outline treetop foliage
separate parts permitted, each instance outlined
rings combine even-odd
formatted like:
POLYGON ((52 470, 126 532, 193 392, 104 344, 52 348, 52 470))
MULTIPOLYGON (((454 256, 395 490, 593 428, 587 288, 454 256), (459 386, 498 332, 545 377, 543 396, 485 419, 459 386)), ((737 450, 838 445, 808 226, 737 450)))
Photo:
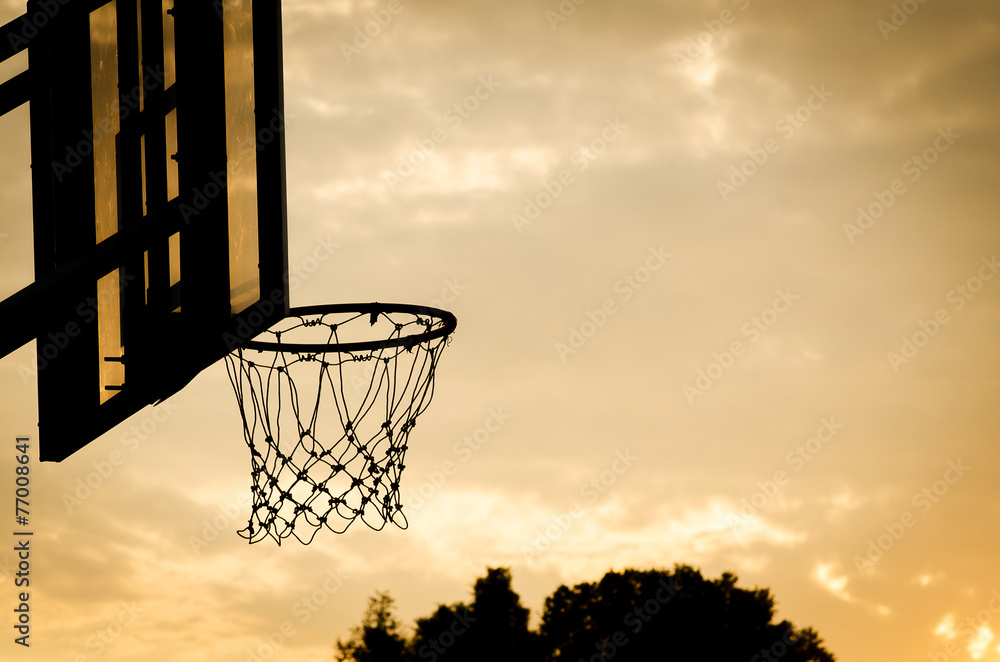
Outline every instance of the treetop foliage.
POLYGON ((386 592, 371 598, 361 626, 354 628, 348 642, 337 641, 336 659, 340 662, 495 662, 515 660, 522 662, 643 662, 656 659, 750 660, 754 662, 834 662, 834 656, 824 649, 817 633, 810 628, 798 629, 789 621, 774 622, 774 599, 768 589, 738 589, 736 576, 728 572, 711 581, 691 566, 677 565, 673 571, 629 569, 605 574, 599 581, 559 587, 546 599, 539 629, 529 629, 529 610, 521 605, 508 568, 488 568, 485 576, 475 580, 471 604, 439 605, 432 615, 417 619, 411 636, 403 635, 399 621, 392 614, 393 600, 386 592))

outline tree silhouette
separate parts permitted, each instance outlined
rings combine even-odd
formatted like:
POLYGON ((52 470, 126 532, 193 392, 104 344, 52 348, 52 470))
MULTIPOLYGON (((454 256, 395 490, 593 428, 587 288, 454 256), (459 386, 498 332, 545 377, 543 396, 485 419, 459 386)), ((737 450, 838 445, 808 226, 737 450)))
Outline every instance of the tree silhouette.
POLYGON ((412 648, 418 659, 439 662, 474 660, 486 662, 541 660, 537 636, 528 629, 529 610, 521 605, 519 596, 512 590, 510 570, 503 568, 490 568, 485 577, 476 580, 473 590, 473 601, 470 606, 460 603, 450 606, 440 605, 430 617, 417 620, 412 648))
POLYGON ((407 640, 401 635, 399 622, 392 614, 394 602, 388 592, 378 592, 370 601, 361 625, 352 629, 352 636, 347 642, 337 641, 335 659, 339 662, 404 662, 409 659, 407 640))
POLYGON ((468 630, 475 620, 468 606, 458 603, 450 606, 440 605, 432 615, 426 618, 416 619, 416 630, 411 647, 418 660, 429 660, 433 662, 449 662, 455 660, 463 660, 474 648, 468 638, 468 630))
POLYGON ((705 579, 697 569, 678 564, 672 572, 660 570, 609 572, 599 581, 559 587, 546 600, 538 633, 528 628, 529 613, 512 587, 509 568, 488 568, 485 576, 475 581, 472 604, 440 605, 429 617, 417 619, 414 636, 408 641, 399 633, 399 624, 391 613, 392 599, 384 592, 371 599, 364 621, 346 644, 338 641, 339 660, 357 662, 462 661, 575 662, 613 659, 617 662, 646 662, 650 660, 767 660, 771 662, 834 662, 834 656, 824 649, 816 631, 796 628, 788 621, 774 623, 774 599, 766 588, 749 590, 736 587, 737 577, 729 572, 714 580, 705 579))
POLYGON ((609 572, 599 582, 560 587, 546 600, 541 627, 544 650, 552 662, 614 658, 621 662, 641 661, 655 659, 700 659, 719 660, 742 659, 779 659, 783 662, 833 662, 834 657, 822 648, 820 638, 811 630, 796 630, 790 622, 773 623, 774 601, 767 589, 744 590, 736 587, 737 576, 725 572, 718 580, 705 580, 700 572, 688 566, 677 566, 673 573, 661 570, 609 572))
POLYGON ((528 627, 529 610, 521 605, 519 595, 512 590, 510 570, 505 568, 487 569, 487 575, 475 581, 472 613, 477 620, 470 633, 478 651, 475 659, 492 662, 539 659, 538 638, 528 627))

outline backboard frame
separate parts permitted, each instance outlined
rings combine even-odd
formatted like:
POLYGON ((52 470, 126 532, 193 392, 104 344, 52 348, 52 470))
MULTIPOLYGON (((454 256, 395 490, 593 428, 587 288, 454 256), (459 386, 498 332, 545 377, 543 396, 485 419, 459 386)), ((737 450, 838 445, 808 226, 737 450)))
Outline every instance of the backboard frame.
MULTIPOLYGON (((31 321, 16 332, 3 331, 2 352, 7 353, 32 337, 37 338, 40 460, 61 461, 141 409, 168 398, 238 345, 285 317, 289 310, 282 49, 280 0, 176 0, 168 13, 162 0, 61 0, 59 10, 30 41, 28 78, 18 77, 18 89, 28 84, 30 104, 35 283, 1 304, 6 315, 31 321), (252 15, 254 188, 242 200, 253 199, 258 257, 256 291, 239 310, 233 310, 229 268, 231 239, 229 199, 233 194, 227 167, 227 94, 225 32, 240 11, 252 15), (97 236, 95 175, 102 117, 95 119, 94 100, 100 96, 92 56, 93 14, 114 15, 119 130, 113 134, 117 221, 111 236, 97 236), (109 356, 122 383, 101 385, 100 328, 114 328, 117 323, 122 350, 109 356), (148 74, 163 66, 164 52, 150 46, 164 35, 163 21, 174 21, 175 83, 148 74), (170 111, 176 118, 176 153, 170 155, 162 124, 170 111), (166 195, 164 171, 176 167, 176 196, 166 195)), ((28 0, 28 17, 43 11, 39 0, 28 0)))

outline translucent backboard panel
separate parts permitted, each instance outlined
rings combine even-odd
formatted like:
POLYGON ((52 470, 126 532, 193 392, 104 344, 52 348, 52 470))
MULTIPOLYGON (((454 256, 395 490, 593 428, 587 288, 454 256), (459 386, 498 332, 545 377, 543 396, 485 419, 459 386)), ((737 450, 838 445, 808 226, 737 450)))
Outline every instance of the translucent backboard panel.
POLYGON ((176 109, 167 113, 164 123, 165 141, 165 150, 164 162, 166 173, 166 197, 167 201, 177 198, 179 194, 178 162, 173 158, 178 152, 177 119, 177 113, 176 109))
POLYGON ((259 267, 256 147, 256 130, 254 82, 253 21, 251 0, 223 0, 223 14, 226 104, 226 132, 230 289, 230 304, 232 314, 241 312, 260 299, 260 271, 259 267))
POLYGON ((180 252, 181 248, 180 237, 180 233, 174 233, 169 238, 168 242, 169 264, 169 284, 172 286, 179 284, 181 280, 181 263, 180 252))
MULTIPOLYGON (((120 130, 120 107, 118 67, 117 4, 114 0, 90 14, 90 24, 93 156, 95 213, 95 241, 99 243, 118 233, 118 176, 116 138, 120 130)), ((117 394, 124 380, 121 316, 121 303, 119 293, 119 272, 117 269, 99 279, 97 286, 98 347, 93 358, 100 379, 94 387, 101 406, 117 394)))
MULTIPOLYGON (((140 80, 144 77, 143 62, 143 46, 142 23, 142 0, 126 0, 131 2, 135 2, 136 8, 136 21, 137 53, 138 57, 136 62, 134 63, 137 67, 140 80)), ((137 103, 139 112, 143 112, 145 108, 146 90, 145 85, 141 85, 138 91, 138 99, 137 103)))
POLYGON ((162 64, 164 88, 168 88, 176 82, 176 59, 175 28, 173 18, 174 0, 161 0, 160 5, 162 29, 163 62, 162 64))
POLYGON ((120 282, 120 272, 116 269, 99 280, 96 299, 98 334, 98 350, 96 360, 100 376, 99 385, 99 401, 102 406, 120 392, 125 380, 124 367, 122 360, 124 353, 122 340, 120 282))
POLYGON ((90 14, 90 29, 93 120, 92 124, 96 214, 96 239, 98 243, 108 238, 118 231, 118 174, 116 148, 116 137, 120 130, 120 110, 118 64, 117 21, 117 2, 113 0, 90 14))

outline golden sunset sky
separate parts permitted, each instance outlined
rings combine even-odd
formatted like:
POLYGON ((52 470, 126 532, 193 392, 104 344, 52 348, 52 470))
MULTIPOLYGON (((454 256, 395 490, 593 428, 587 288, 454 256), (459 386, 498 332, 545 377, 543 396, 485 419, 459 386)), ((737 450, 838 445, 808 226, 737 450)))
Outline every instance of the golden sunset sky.
MULTIPOLYGON (((13 645, 13 541, 0 547, 0 658, 57 661, 241 662, 281 640, 270 661, 329 661, 335 639, 346 637, 376 590, 390 590, 405 623, 468 596, 486 566, 507 566, 536 623, 543 601, 559 584, 598 580, 606 570, 694 565, 711 577, 733 570, 744 587, 770 587, 780 618, 815 628, 840 661, 1000 660, 1000 451, 997 447, 1000 416, 1000 223, 1000 5, 990 0, 814 1, 511 0, 358 2, 353 0, 284 0, 290 264, 301 270, 292 305, 376 300, 439 305, 457 314, 459 328, 440 365, 434 402, 412 434, 403 483, 409 530, 322 532, 311 546, 248 544, 236 535, 249 516, 249 456, 224 365, 214 365, 166 403, 143 411, 60 464, 32 463, 32 647, 13 645)), ((0 118, 0 297, 18 291, 33 279, 27 107, 0 118)), ((14 435, 38 436, 34 342, 0 360, 0 493, 13 521, 14 435)), ((1 0, 0 25, 24 13, 24 2, 1 0)), ((26 67, 23 56, 0 66, 0 82, 26 67)))

